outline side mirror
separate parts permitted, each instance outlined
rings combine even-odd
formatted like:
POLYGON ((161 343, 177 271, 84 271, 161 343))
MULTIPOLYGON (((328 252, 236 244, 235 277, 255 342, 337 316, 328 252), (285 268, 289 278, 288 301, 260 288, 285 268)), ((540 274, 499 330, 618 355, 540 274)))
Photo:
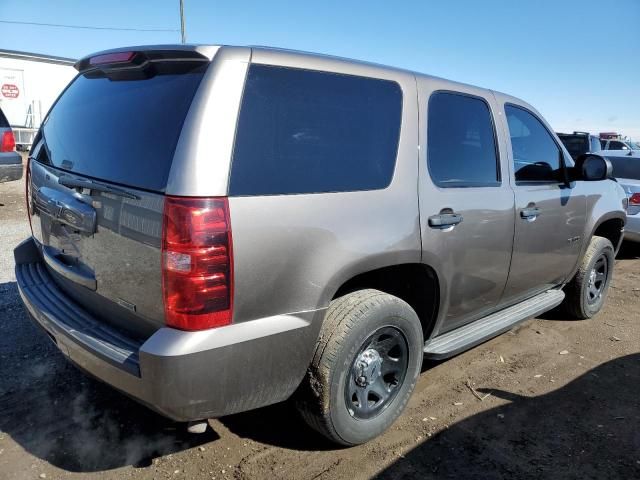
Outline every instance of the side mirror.
POLYGON ((595 181, 604 180, 611 177, 613 172, 613 168, 611 162, 604 157, 596 154, 583 154, 577 158, 574 170, 574 175, 572 175, 574 180, 595 181))

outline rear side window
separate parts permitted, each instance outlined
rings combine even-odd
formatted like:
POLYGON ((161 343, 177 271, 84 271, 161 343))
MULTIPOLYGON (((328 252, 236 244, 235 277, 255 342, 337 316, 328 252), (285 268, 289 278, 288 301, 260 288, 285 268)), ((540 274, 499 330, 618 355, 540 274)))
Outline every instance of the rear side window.
POLYGON ((477 187, 496 186, 500 184, 499 164, 497 155, 493 122, 489 108, 485 101, 476 97, 445 92, 436 92, 430 96, 428 108, 428 131, 427 148, 429 172, 434 183, 441 187, 477 187))
POLYGON ((512 146, 515 178, 516 182, 525 182, 558 183, 561 166, 561 151, 551 135, 539 119, 524 109, 511 105, 506 105, 505 109, 512 146))
POLYGON ((161 71, 150 78, 131 80, 111 80, 102 75, 89 72, 78 76, 61 96, 51 111, 42 128, 49 163, 56 167, 98 179, 153 191, 165 191, 172 159, 186 114, 202 77, 202 67, 185 67, 170 68, 168 73, 161 71))
POLYGON ((252 65, 248 73, 238 125, 229 188, 229 195, 257 195, 314 193, 382 189, 390 184, 394 171, 401 125, 402 93, 398 83, 385 80, 299 69, 259 65, 252 65))

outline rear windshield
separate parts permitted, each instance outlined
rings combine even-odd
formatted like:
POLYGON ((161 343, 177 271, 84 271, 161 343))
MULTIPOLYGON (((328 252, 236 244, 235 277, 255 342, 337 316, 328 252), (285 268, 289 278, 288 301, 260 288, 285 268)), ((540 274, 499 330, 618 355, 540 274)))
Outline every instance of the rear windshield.
POLYGON ((256 65, 251 65, 246 83, 237 132, 229 191, 231 195, 259 195, 332 192, 382 189, 389 185, 393 175, 400 132, 402 104, 402 91, 397 83, 385 80, 301 69, 256 65))
POLYGON ((613 175, 615 178, 632 179, 640 180, 640 159, 630 157, 630 158, 607 156, 613 167, 613 175))
POLYGON ((559 137, 567 149, 571 156, 575 159, 580 155, 586 153, 590 150, 589 140, 586 135, 564 135, 560 134, 559 137))
POLYGON ((0 111, 0 128, 8 128, 9 126, 9 124, 5 116, 2 111, 1 109, 0 111))
POLYGON ((131 80, 115 80, 89 73, 79 75, 66 90, 55 105, 45 122, 42 129, 47 148, 48 160, 53 166, 98 179, 153 191, 165 191, 172 159, 185 117, 203 74, 203 66, 179 73, 159 73, 150 78, 131 80))

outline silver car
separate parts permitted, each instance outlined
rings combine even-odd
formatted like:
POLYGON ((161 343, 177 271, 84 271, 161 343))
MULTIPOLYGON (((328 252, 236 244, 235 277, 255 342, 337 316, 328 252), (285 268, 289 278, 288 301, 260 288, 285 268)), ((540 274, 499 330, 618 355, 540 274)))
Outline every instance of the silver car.
POLYGON ((22 158, 16 150, 15 137, 7 119, 1 109, 0 111, 0 183, 18 180, 22 178, 23 173, 22 158))
POLYGON ((626 154, 617 154, 613 151, 602 152, 613 166, 613 175, 621 185, 627 194, 629 204, 627 212, 627 221, 624 238, 629 241, 640 242, 640 158, 634 158, 626 154))
POLYGON ((193 432, 206 424, 201 420, 252 409, 293 398, 309 425, 343 446, 363 443, 381 433, 402 413, 415 386, 424 358, 451 357, 561 303, 573 318, 592 318, 603 306, 626 221, 626 193, 610 177, 611 164, 595 154, 573 159, 538 112, 522 100, 494 91, 403 70, 327 56, 265 48, 201 46, 156 46, 119 49, 94 54, 77 62, 78 74, 49 112, 35 140, 27 173, 27 202, 33 236, 14 249, 19 291, 30 314, 71 363, 172 419, 191 422, 193 432))

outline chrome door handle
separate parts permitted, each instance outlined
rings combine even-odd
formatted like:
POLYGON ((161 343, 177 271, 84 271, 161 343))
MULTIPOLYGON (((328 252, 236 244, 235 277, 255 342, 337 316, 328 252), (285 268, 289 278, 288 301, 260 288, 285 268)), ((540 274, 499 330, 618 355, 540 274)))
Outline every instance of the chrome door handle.
POLYGON ((462 215, 453 213, 445 213, 443 214, 433 215, 428 218, 428 223, 430 227, 439 229, 443 229, 457 225, 463 221, 462 215))
POLYGON ((520 214, 521 218, 526 220, 531 221, 535 220, 540 214, 540 209, 537 207, 528 207, 520 210, 520 214))

